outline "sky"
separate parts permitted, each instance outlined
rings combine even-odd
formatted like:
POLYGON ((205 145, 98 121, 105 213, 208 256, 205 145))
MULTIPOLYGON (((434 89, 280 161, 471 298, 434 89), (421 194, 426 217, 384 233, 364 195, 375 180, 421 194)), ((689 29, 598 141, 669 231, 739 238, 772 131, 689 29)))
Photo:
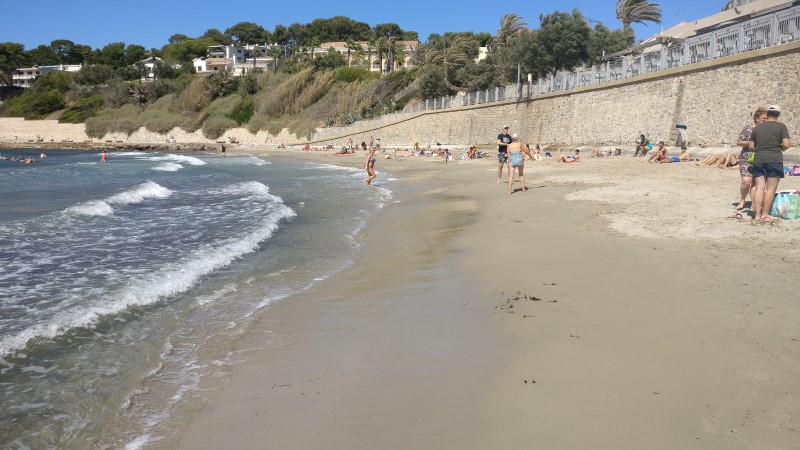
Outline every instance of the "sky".
MULTIPOLYGON (((512 12, 520 15, 530 28, 539 28, 539 15, 560 11, 570 12, 577 7, 593 26, 599 21, 612 30, 622 26, 615 16, 615 0, 563 0, 556 2, 489 0, 405 0, 390 2, 359 0, 314 0, 292 1, 262 0, 239 0, 232 3, 203 0, 139 0, 134 2, 115 0, 0 0, 0 42, 22 43, 27 50, 58 39, 65 39, 94 48, 100 48, 111 42, 121 42, 159 49, 168 43, 169 37, 177 33, 197 38, 213 27, 222 31, 240 22, 254 22, 271 32, 276 25, 306 24, 318 18, 328 18, 340 15, 374 26, 381 23, 397 23, 404 31, 417 31, 421 41, 425 42, 431 33, 458 32, 464 31, 496 33, 502 16, 512 12)), ((651 0, 662 8, 662 24, 634 25, 636 39, 641 40, 683 21, 694 21, 716 13, 726 4, 727 0, 651 0)))

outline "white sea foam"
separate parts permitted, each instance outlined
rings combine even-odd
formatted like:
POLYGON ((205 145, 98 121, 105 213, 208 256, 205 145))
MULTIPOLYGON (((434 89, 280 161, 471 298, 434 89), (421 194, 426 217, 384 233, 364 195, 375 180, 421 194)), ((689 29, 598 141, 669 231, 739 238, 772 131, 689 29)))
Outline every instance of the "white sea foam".
POLYGON ((305 167, 303 168, 314 169, 331 170, 363 174, 366 171, 362 168, 339 166, 331 164, 313 164, 313 167, 310 163, 309 167, 305 167))
POLYGON ((140 203, 148 199, 156 198, 157 199, 165 198, 171 195, 172 191, 152 181, 149 181, 135 186, 127 190, 113 195, 102 200, 92 200, 69 207, 64 211, 68 214, 91 216, 107 216, 112 215, 114 211, 112 205, 124 205, 140 203))
POLYGON ((113 214, 113 209, 106 201, 100 200, 92 200, 67 208, 65 213, 71 214, 89 216, 108 216, 113 214))
POLYGON ((183 168, 183 166, 177 163, 170 162, 166 162, 152 168, 152 170, 159 171, 174 172, 179 170, 183 168))
POLYGON ((172 154, 161 156, 153 156, 146 159, 154 161, 168 161, 172 162, 183 163, 195 166, 206 165, 206 162, 198 158, 186 155, 172 154))
MULTIPOLYGON (((229 264, 243 255, 251 252, 258 248, 259 243, 271 237, 282 219, 297 215, 292 209, 280 202, 272 213, 265 217, 261 227, 247 235, 217 246, 205 247, 182 259, 131 281, 117 292, 111 293, 89 304, 56 314, 46 322, 35 324, 19 332, 0 337, 0 355, 4 355, 14 350, 23 348, 29 340, 37 338, 53 338, 75 328, 92 326, 103 316, 117 313, 131 306, 140 306, 152 304, 174 295, 184 292, 190 288, 203 276, 229 264)), ((268 188, 261 183, 249 182, 239 186, 257 191, 276 199, 280 199, 268 193, 268 188)))

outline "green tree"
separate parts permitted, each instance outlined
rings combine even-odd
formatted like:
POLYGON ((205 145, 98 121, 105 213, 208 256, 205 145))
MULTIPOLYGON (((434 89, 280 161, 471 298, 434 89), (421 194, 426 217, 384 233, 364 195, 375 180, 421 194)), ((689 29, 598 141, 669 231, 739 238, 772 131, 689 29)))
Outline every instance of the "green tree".
POLYGON ((234 39, 237 44, 242 45, 264 43, 271 40, 271 34, 261 26, 251 22, 241 22, 225 30, 225 34, 232 39, 234 39))
POLYGON ((644 0, 617 0, 616 5, 616 16, 623 24, 623 28, 630 29, 632 23, 638 23, 653 22, 657 24, 661 24, 661 10, 658 4, 644 0))
POLYGON ((105 84, 114 77, 114 70, 109 66, 102 64, 96 64, 92 65, 87 65, 82 67, 74 76, 74 81, 81 85, 100 85, 105 84))
POLYGON ((145 59, 149 56, 151 52, 144 47, 140 45, 136 44, 131 44, 126 47, 125 52, 125 65, 131 66, 145 59))
POLYGON ((190 39, 190 37, 184 34, 173 34, 168 40, 169 44, 173 44, 185 41, 186 40, 190 39))
POLYGON ((376 38, 381 37, 388 37, 393 36, 397 38, 403 37, 405 33, 400 26, 394 23, 385 23, 383 24, 377 24, 373 30, 373 34, 376 38))
MULTIPOLYGON (((571 14, 557 11, 547 15, 540 16, 541 25, 536 35, 543 52, 543 66, 548 66, 550 74, 555 75, 558 70, 571 70, 589 60, 588 46, 590 29, 582 14, 575 8, 571 14)), ((545 71, 540 71, 539 76, 543 75, 545 71)))
POLYGON ((12 86, 12 74, 14 70, 24 67, 30 63, 28 55, 25 53, 23 44, 9 42, 0 43, 0 71, 3 75, 2 80, 7 86, 12 86))
POLYGON ((600 61, 604 55, 617 52, 625 49, 633 44, 633 35, 631 29, 619 29, 612 31, 599 22, 590 33, 589 37, 588 50, 590 60, 596 62, 600 61))
POLYGON ((230 37, 224 34, 219 30, 215 28, 211 28, 213 29, 208 29, 200 39, 207 38, 214 42, 212 45, 229 45, 233 42, 230 37))
POLYGON ((32 64, 39 66, 56 65, 61 63, 61 60, 59 56, 50 46, 44 45, 39 45, 39 46, 28 51, 28 57, 32 64))
POLYGON ((329 19, 316 19, 308 25, 308 34, 317 38, 322 42, 336 42, 352 40, 362 40, 367 38, 370 34, 370 28, 367 23, 355 21, 345 16, 336 16, 329 19))

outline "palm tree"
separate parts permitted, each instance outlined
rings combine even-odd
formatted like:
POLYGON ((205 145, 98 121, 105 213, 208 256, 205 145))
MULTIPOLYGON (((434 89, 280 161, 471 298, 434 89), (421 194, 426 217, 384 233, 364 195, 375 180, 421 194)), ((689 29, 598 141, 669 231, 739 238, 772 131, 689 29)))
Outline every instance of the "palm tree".
POLYGON ((520 31, 527 27, 527 23, 523 21, 522 17, 514 13, 510 13, 503 16, 500 22, 500 26, 494 39, 494 47, 498 47, 507 45, 509 38, 520 31))
POLYGON ((643 23, 647 21, 661 24, 661 8, 655 3, 644 0, 617 0, 616 7, 616 16, 623 24, 623 29, 630 29, 631 23, 643 23))
POLYGON ((346 41, 347 55, 348 67, 352 66, 351 65, 352 58, 351 57, 353 51, 355 51, 360 48, 360 44, 356 44, 351 38, 346 41))

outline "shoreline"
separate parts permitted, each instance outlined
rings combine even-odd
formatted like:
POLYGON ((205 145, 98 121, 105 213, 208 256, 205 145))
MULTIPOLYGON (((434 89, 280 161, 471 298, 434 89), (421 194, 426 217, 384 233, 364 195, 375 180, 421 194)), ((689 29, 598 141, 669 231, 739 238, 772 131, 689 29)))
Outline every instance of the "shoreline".
MULTIPOLYGON (((271 448, 373 447, 457 448, 590 447, 720 448, 797 447, 800 435, 793 423, 800 419, 799 308, 793 300, 798 288, 800 219, 771 226, 727 219, 733 208, 723 199, 735 196, 738 171, 703 168, 690 164, 649 165, 636 158, 603 158, 578 164, 526 163, 529 192, 505 194, 506 185, 496 185, 493 158, 446 165, 410 158, 378 161, 378 172, 387 171, 411 186, 407 197, 390 206, 363 233, 364 246, 353 266, 313 291, 269 307, 233 349, 245 362, 231 367, 231 382, 185 412, 186 425, 171 439, 153 444, 160 448, 218 448, 219 444, 271 448), (750 248, 757 248, 769 256, 755 259, 750 248)), ((360 158, 332 158, 330 154, 312 153, 302 157, 329 163, 360 166, 360 158)), ((799 188, 800 179, 782 179, 781 188, 799 188)))

